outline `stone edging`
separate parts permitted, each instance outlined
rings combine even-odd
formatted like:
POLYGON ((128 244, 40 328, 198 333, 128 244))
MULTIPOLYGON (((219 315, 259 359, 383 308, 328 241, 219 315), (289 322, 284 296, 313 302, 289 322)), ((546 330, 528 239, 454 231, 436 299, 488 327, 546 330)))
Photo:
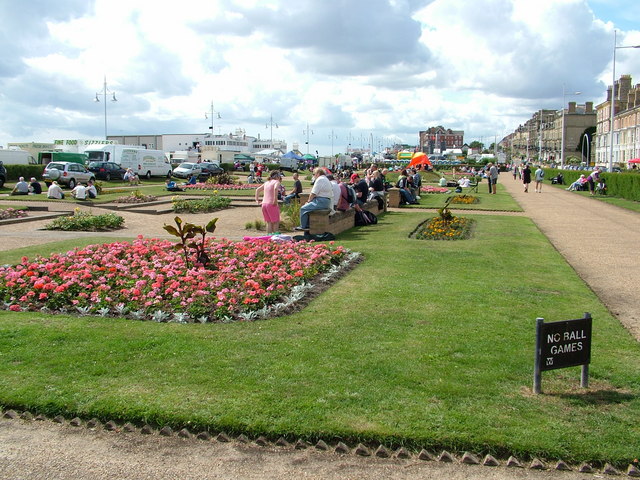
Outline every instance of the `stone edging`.
MULTIPOLYGON (((101 430, 117 433, 130 433, 142 435, 156 435, 168 437, 175 436, 186 439, 221 443, 236 442, 240 444, 252 444, 262 447, 274 447, 299 450, 311 448, 329 453, 367 457, 374 456, 381 459, 391 458, 471 465, 481 465, 487 467, 502 467, 535 470, 550 470, 582 473, 587 474, 624 475, 636 478, 640 477, 640 468, 630 463, 625 473, 619 471, 608 462, 602 469, 597 469, 588 463, 583 463, 578 466, 572 466, 559 459, 556 463, 547 463, 535 457, 528 465, 513 456, 500 460, 488 454, 482 459, 470 452, 464 452, 461 456, 446 451, 436 454, 424 449, 417 453, 402 447, 394 451, 380 444, 375 450, 360 443, 353 448, 340 441, 333 446, 320 439, 315 445, 300 438, 293 443, 282 437, 273 443, 261 435, 253 440, 242 433, 234 438, 222 431, 214 435, 206 431, 194 433, 185 428, 175 432, 169 425, 158 429, 146 424, 139 428, 131 423, 120 425, 113 421, 102 422, 94 418, 86 421, 78 417, 68 420, 69 426, 94 430, 101 430)), ((2 412, 2 418, 11 420, 38 421, 48 421, 60 424, 67 424, 67 419, 61 415, 50 419, 43 415, 35 415, 28 411, 18 412, 11 409, 2 412)))

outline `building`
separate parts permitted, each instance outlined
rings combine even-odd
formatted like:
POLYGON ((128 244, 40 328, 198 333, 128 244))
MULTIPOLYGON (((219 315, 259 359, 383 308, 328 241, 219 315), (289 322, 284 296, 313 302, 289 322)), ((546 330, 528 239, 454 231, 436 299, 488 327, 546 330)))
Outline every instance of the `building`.
POLYGON ((227 163, 233 163, 235 154, 251 155, 266 149, 278 150, 285 154, 288 144, 283 140, 273 140, 250 136, 242 129, 236 129, 235 133, 223 134, 174 134, 152 135, 128 135, 120 136, 110 135, 107 139, 117 141, 117 143, 127 145, 140 145, 150 149, 162 150, 168 153, 183 152, 190 152, 192 156, 205 160, 212 160, 227 163))
POLYGON ((504 151, 510 152, 513 160, 530 161, 534 160, 552 164, 562 163, 562 147, 564 142, 564 163, 591 163, 590 156, 590 146, 596 124, 596 112, 593 107, 593 101, 580 105, 575 102, 569 102, 567 108, 560 110, 549 110, 543 109, 534 113, 530 119, 501 141, 500 145, 504 151))
POLYGON ((608 167, 610 162, 622 166, 629 166, 627 161, 640 157, 640 84, 632 85, 632 75, 622 75, 615 85, 608 87, 606 101, 596 106, 597 116, 595 151, 597 165, 603 165, 608 167), (613 142, 613 156, 610 147, 611 138, 610 134, 611 110, 612 98, 614 109, 613 142))
POLYGON ((428 128, 427 130, 419 132, 419 151, 429 154, 438 153, 442 153, 447 150, 456 148, 459 149, 464 145, 464 131, 456 131, 440 126, 428 128))

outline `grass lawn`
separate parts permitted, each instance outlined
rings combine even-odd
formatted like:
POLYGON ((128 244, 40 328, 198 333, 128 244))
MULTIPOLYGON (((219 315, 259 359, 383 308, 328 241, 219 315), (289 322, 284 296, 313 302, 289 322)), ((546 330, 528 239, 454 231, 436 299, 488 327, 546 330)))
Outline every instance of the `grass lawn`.
MULTIPOLYGON (((190 427, 194 432, 204 429, 278 437, 336 440, 458 451, 577 461, 608 462, 623 466, 638 456, 640 405, 640 348, 528 219, 520 217, 478 216, 473 239, 455 242, 426 242, 407 238, 410 231, 433 213, 410 210, 381 215, 378 225, 354 229, 340 236, 340 243, 363 253, 366 260, 297 314, 253 323, 186 325, 0 311, 0 405, 38 412, 190 427), (579 367, 543 373, 543 395, 532 395, 536 316, 551 321, 578 318, 587 310, 594 317, 590 389, 579 389, 579 367)), ((0 262, 10 261, 12 254, 2 254, 0 262)))
POLYGON ((502 186, 498 184, 497 195, 492 195, 488 193, 488 188, 486 183, 481 183, 478 189, 478 193, 470 192, 468 188, 463 189, 462 193, 455 193, 454 188, 450 188, 450 193, 421 193, 421 197, 419 201, 420 205, 408 205, 401 207, 406 209, 421 208, 442 208, 449 197, 457 195, 470 195, 478 197, 480 203, 472 204, 450 204, 448 208, 456 210, 479 210, 502 211, 509 211, 520 212, 522 209, 512 196, 505 192, 502 186))

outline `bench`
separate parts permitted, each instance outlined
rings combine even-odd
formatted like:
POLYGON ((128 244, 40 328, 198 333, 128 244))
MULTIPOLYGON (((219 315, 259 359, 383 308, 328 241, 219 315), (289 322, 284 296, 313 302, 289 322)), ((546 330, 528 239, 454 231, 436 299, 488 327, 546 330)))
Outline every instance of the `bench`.
MULTIPOLYGON (((337 211, 333 215, 329 215, 330 210, 314 210, 309 213, 309 233, 313 235, 328 232, 337 235, 355 226, 355 209, 351 208, 345 212, 337 211)), ((366 201, 362 208, 373 213, 378 216, 386 212, 386 201, 381 209, 377 199, 366 201)))

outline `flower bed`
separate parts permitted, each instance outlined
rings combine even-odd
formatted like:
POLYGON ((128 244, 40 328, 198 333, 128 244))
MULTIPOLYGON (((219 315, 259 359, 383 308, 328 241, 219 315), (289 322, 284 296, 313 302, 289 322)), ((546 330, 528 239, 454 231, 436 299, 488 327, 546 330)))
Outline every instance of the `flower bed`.
POLYGON ((468 218, 451 216, 448 220, 441 217, 435 217, 427 221, 420 225, 414 234, 414 238, 424 240, 459 240, 469 238, 474 221, 468 218))
POLYGON ((224 184, 216 184, 205 182, 203 182, 192 185, 184 185, 185 190, 248 190, 252 190, 257 188, 260 184, 242 184, 238 185, 224 184))
POLYGON ((452 198, 451 203, 454 204, 475 204, 479 203, 479 198, 475 196, 471 195, 467 195, 465 194, 463 195, 456 195, 452 198))
POLYGON ((0 209, 0 220, 19 218, 23 218, 27 216, 26 210, 16 209, 10 207, 5 209, 0 209))
POLYGON ((226 240, 206 242, 206 252, 210 259, 209 267, 198 266, 188 269, 174 243, 165 240, 139 238, 132 243, 124 242, 89 246, 47 258, 37 257, 33 262, 24 257, 19 265, 0 267, 0 305, 13 311, 52 311, 83 314, 128 316, 132 318, 179 322, 249 320, 276 315, 307 295, 311 287, 308 282, 320 278, 327 281, 358 255, 351 253, 339 246, 305 242, 283 243, 260 241, 231 242, 226 240))
POLYGON ((137 190, 126 196, 120 197, 113 202, 118 203, 123 203, 130 204, 134 203, 134 204, 150 202, 155 201, 158 199, 156 196, 150 195, 146 195, 142 194, 139 190, 137 190))
POLYGON ((420 190, 421 193, 447 193, 451 190, 445 187, 437 187, 429 185, 425 185, 427 186, 422 186, 420 190))

